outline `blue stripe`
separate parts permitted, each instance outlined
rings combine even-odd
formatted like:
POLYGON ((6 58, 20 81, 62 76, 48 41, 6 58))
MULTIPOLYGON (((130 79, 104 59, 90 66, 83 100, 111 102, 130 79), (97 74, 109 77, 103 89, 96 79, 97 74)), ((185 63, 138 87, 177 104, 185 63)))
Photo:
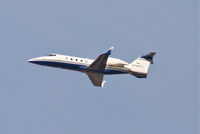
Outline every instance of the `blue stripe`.
POLYGON ((104 74, 126 74, 126 72, 123 72, 109 69, 105 69, 104 72, 104 74))
MULTIPOLYGON (((60 62, 48 61, 32 61, 30 62, 35 64, 47 66, 60 68, 65 69, 73 70, 78 71, 82 71, 84 72, 87 67, 87 66, 84 65, 74 64, 60 62)), ((125 72, 118 71, 109 69, 105 69, 103 73, 106 74, 124 74, 125 72)))

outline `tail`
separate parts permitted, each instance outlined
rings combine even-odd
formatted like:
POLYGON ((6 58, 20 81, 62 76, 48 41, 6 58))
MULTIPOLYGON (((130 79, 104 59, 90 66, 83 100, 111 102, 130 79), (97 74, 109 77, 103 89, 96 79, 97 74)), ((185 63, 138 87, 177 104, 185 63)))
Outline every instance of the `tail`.
POLYGON ((148 73, 149 66, 150 64, 154 64, 153 59, 156 53, 154 52, 150 52, 152 53, 149 53, 145 55, 139 57, 131 63, 125 66, 130 70, 131 70, 130 73, 135 76, 139 78, 146 78, 148 73))

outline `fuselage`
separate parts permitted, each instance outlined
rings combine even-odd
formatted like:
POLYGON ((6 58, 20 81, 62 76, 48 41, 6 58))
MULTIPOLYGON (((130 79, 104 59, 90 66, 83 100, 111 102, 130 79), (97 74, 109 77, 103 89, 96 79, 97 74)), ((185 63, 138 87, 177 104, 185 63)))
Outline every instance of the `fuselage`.
MULTIPOLYGON (((77 57, 64 55, 58 54, 49 54, 48 56, 44 56, 36 58, 35 58, 28 60, 29 62, 40 65, 46 66, 59 68, 71 70, 83 72, 87 72, 91 70, 87 70, 87 67, 93 63, 94 61, 94 60, 86 58, 77 57)), ((107 61, 107 63, 105 68, 103 72, 99 72, 97 73, 110 74, 124 74, 129 73, 130 70, 129 69, 124 67, 124 65, 128 65, 128 63, 122 60, 114 58, 109 57, 107 61)))
POLYGON ((103 87, 105 83, 104 78, 104 74, 126 74, 128 73, 138 78, 147 78, 148 69, 150 64, 153 64, 153 58, 156 53, 154 52, 149 53, 145 55, 139 57, 132 62, 130 64, 120 59, 114 58, 109 57, 114 47, 109 48, 106 52, 101 54, 94 60, 86 58, 77 57, 58 54, 49 54, 49 55, 31 59, 27 61, 29 62, 40 65, 59 68, 71 70, 78 71, 85 73, 89 78, 93 85, 99 87, 103 87))

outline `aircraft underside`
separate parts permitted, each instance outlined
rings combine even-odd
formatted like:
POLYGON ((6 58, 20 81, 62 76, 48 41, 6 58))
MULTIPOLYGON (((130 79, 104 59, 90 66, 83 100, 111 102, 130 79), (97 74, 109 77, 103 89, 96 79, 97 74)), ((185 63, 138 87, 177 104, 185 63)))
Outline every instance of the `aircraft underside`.
POLYGON ((34 63, 40 65, 52 67, 64 69, 70 70, 83 72, 87 72, 100 73, 108 75, 117 74, 127 74, 128 72, 121 71, 117 70, 109 69, 105 68, 103 72, 95 71, 96 70, 91 70, 87 69, 87 66, 83 65, 72 64, 60 62, 46 61, 34 61, 31 63, 34 63))

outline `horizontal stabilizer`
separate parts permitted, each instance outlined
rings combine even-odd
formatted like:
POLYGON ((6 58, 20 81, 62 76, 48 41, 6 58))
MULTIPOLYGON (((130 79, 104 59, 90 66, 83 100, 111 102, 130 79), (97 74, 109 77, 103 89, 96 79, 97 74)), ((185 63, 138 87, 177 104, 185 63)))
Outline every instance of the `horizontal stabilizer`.
POLYGON ((154 64, 153 59, 153 58, 156 54, 156 52, 152 52, 150 53, 149 53, 145 55, 141 56, 141 58, 143 58, 148 61, 152 64, 154 64))

